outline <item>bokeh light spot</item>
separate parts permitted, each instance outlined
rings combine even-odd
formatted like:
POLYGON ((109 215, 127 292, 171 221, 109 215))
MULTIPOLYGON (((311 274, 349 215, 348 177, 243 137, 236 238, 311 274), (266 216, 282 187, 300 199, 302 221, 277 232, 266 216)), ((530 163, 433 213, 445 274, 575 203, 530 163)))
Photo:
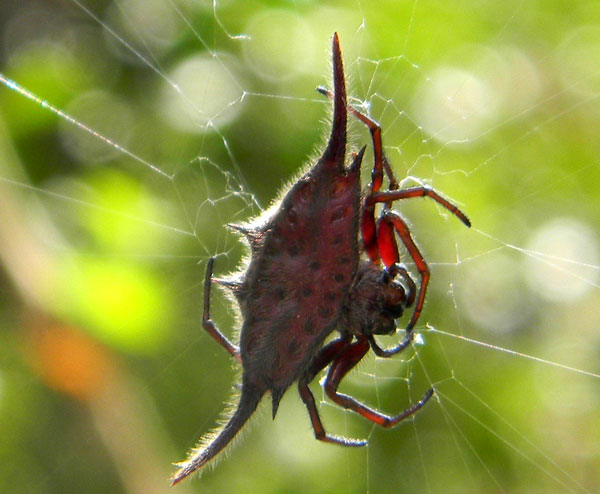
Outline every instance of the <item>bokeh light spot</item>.
POLYGON ((559 218, 543 225, 534 232, 527 246, 533 256, 527 257, 526 267, 527 281, 534 292, 547 300, 555 302, 573 301, 583 296, 591 289, 598 286, 600 271, 599 267, 600 259, 598 244, 596 237, 589 227, 579 221, 568 218, 559 218))
MULTIPOLYGON (((183 23, 179 18, 175 9, 167 2, 160 0, 145 0, 141 2, 137 0, 124 0, 110 4, 108 12, 108 23, 119 35, 128 40, 143 40, 143 46, 139 48, 142 56, 150 49, 155 52, 170 48, 175 39, 181 31, 183 23)), ((107 29, 106 34, 109 45, 113 47, 118 54, 127 60, 142 65, 142 60, 116 40, 107 29)))
POLYGON ((488 258, 469 264, 465 281, 460 286, 459 295, 466 315, 480 328, 497 333, 505 333, 515 330, 527 321, 531 314, 530 304, 522 282, 520 264, 509 256, 499 256, 492 259, 488 258))
POLYGON ((95 397, 104 390, 112 376, 114 369, 112 360, 106 349, 88 336, 77 330, 57 325, 44 328, 32 334, 31 357, 33 365, 47 384, 55 390, 68 394, 80 399, 90 399, 95 397))
MULTIPOLYGON (((143 221, 134 221, 132 218, 150 221, 159 216, 159 211, 169 211, 169 205, 161 202, 157 197, 153 197, 141 184, 130 177, 120 172, 112 170, 104 170, 100 173, 94 173, 89 181, 92 186, 93 196, 85 199, 100 207, 87 209, 80 217, 80 221, 85 222, 81 227, 89 230, 99 245, 109 251, 133 254, 147 253, 153 253, 164 248, 166 234, 164 230, 159 228, 151 228, 143 221), (105 211, 113 211, 121 213, 107 215, 105 211)), ((174 238, 169 238, 171 247, 175 242, 174 238)))
POLYGON ((240 75, 235 72, 235 59, 219 53, 216 57, 202 56, 193 56, 183 61, 170 72, 169 79, 178 89, 170 85, 165 85, 162 95, 161 110, 170 125, 178 130, 191 133, 201 133, 213 130, 234 120, 240 111, 243 93, 240 75))
POLYGON ((172 310, 172 300, 162 288, 159 280, 146 270, 123 262, 90 258, 77 258, 69 260, 61 271, 63 278, 56 293, 53 305, 62 316, 88 330, 100 340, 124 351, 135 353, 147 353, 157 351, 165 340, 169 331, 168 320, 172 310))
MULTIPOLYGON (((121 146, 127 147, 134 119, 131 110, 127 104, 107 92, 95 90, 84 93, 73 100, 65 107, 65 112, 106 137, 119 142, 121 146)), ((96 136, 86 132, 66 121, 60 120, 60 133, 63 145, 67 151, 81 163, 95 163, 104 162, 120 156, 120 151, 113 147, 108 145, 96 136)))
POLYGON ((600 25, 588 25, 579 27, 568 33, 558 48, 556 54, 556 62, 566 88, 570 91, 585 96, 596 97, 600 87, 600 52, 600 25))
POLYGON ((415 98, 412 108, 417 120, 426 132, 435 139, 442 142, 461 142, 468 141, 478 135, 489 121, 495 107, 494 94, 491 88, 480 78, 471 72, 453 67, 443 67, 436 70, 428 80, 424 82, 421 88, 419 97, 415 98))
POLYGON ((252 39, 243 45, 243 53, 246 63, 262 78, 273 81, 281 81, 293 78, 304 72, 310 71, 314 62, 316 45, 315 39, 311 26, 299 16, 291 12, 283 10, 271 9, 254 16, 249 22, 245 30, 252 39))

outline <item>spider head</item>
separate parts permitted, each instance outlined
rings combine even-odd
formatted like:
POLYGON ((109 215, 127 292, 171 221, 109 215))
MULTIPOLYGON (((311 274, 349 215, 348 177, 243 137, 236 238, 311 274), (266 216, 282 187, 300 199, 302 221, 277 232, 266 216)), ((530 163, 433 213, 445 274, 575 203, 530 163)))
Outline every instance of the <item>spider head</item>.
POLYGON ((415 284, 404 267, 398 264, 383 270, 368 262, 363 262, 359 267, 355 282, 348 296, 344 311, 346 319, 345 324, 353 332, 364 335, 373 334, 385 335, 394 333, 396 329, 396 319, 402 316, 404 309, 408 307, 414 302, 415 284))
POLYGON ((414 283, 404 268, 396 264, 391 267, 382 271, 379 280, 380 298, 381 304, 378 323, 373 326, 371 330, 372 334, 392 334, 396 329, 396 320, 402 316, 404 309, 410 306, 414 300, 414 283), (395 277, 402 273, 404 284, 395 277))

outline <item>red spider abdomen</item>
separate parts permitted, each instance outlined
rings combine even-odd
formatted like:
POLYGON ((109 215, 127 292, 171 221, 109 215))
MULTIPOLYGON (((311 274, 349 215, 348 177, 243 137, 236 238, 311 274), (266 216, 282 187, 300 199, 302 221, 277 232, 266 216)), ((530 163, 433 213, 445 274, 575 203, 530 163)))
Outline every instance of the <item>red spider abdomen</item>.
POLYGON ((245 321, 241 337, 241 353, 246 377, 277 395, 281 394, 305 369, 324 340, 336 327, 342 306, 357 268, 358 260, 358 223, 360 188, 358 167, 347 168, 322 160, 287 193, 275 215, 264 228, 264 242, 256 260, 258 264, 255 269, 249 270, 245 288, 250 295, 245 313, 253 315, 245 321))

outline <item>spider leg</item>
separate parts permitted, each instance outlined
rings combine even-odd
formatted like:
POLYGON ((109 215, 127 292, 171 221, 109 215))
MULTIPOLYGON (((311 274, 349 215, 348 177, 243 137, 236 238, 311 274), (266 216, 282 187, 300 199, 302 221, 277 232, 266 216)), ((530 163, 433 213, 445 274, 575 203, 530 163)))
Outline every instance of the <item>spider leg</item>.
POLYGON ((346 334, 332 341, 320 349, 320 350, 314 358, 306 372, 304 373, 303 378, 309 384, 316 376, 320 372, 335 359, 339 356, 339 355, 348 345, 352 339, 351 334, 346 334))
MULTIPOLYGON (((471 226, 470 220, 458 207, 451 203, 429 187, 424 186, 398 190, 391 190, 383 192, 375 192, 366 198, 365 202, 364 211, 382 202, 386 204, 377 223, 377 246, 385 265, 389 268, 399 262, 399 255, 394 233, 394 229, 398 234, 414 262, 421 276, 421 282, 414 311, 406 330, 409 334, 397 347, 388 350, 376 349, 380 347, 373 347, 375 352, 381 350, 382 356, 397 353, 407 346, 413 338, 410 334, 416 323, 422 310, 430 274, 427 264, 411 236, 408 226, 398 213, 387 208, 390 203, 396 200, 417 197, 430 197, 459 218, 467 227, 471 226)), ((405 271, 404 275, 410 278, 405 271)))
POLYGON ((377 203, 389 203, 397 200, 418 197, 428 197, 434 200, 453 214, 469 228, 471 223, 467 216, 456 206, 440 195, 433 189, 427 186, 416 187, 398 190, 391 190, 382 192, 374 191, 367 199, 365 203, 365 207, 373 207, 377 203))
POLYGON ((322 424, 315 402, 314 397, 309 388, 307 383, 303 381, 299 381, 298 384, 299 393, 308 410, 316 439, 324 442, 346 446, 357 447, 366 445, 368 441, 364 440, 351 439, 327 434, 322 424))
POLYGON ((329 397, 336 403, 359 414, 369 420, 379 425, 387 428, 395 425, 413 414, 423 407, 433 394, 433 389, 429 389, 420 400, 399 414, 393 417, 388 416, 357 401, 353 398, 347 395, 339 393, 337 390, 342 379, 364 356, 369 351, 369 343, 367 338, 361 337, 358 341, 349 345, 343 353, 333 362, 325 382, 325 389, 329 397))
POLYGON ((376 246, 385 266, 389 268, 399 262, 399 252, 394 233, 393 225, 384 218, 383 211, 377 222, 377 231, 376 246))
MULTIPOLYGON (((392 210, 383 210, 382 216, 381 226, 386 225, 385 229, 381 229, 378 233, 378 241, 380 246, 384 246, 384 253, 386 250, 385 245, 393 241, 395 242, 394 233, 391 227, 396 231, 414 262, 421 277, 421 282, 417 296, 417 300, 413 314, 405 332, 410 333, 414 327, 421 313, 430 276, 430 272, 426 262, 411 236, 408 226, 398 213, 392 210)), ((399 345, 408 345, 405 340, 399 345)), ((412 337, 408 333, 407 338, 412 337)), ((396 250, 395 256, 398 255, 396 250)), ((394 260, 393 263, 398 262, 394 260)))
POLYGON ((202 323, 205 330, 239 362, 241 363, 240 348, 233 344, 217 327, 211 318, 210 313, 210 297, 212 277, 214 262, 215 258, 213 256, 208 260, 205 278, 204 291, 204 303, 202 323))
POLYGON ((320 371, 339 355, 350 343, 351 339, 350 335, 345 335, 322 348, 303 377, 299 380, 298 385, 299 393, 308 410, 315 437, 319 440, 330 443, 339 444, 345 446, 362 446, 368 443, 366 441, 350 439, 327 434, 324 428, 319 415, 313 395, 308 385, 320 371))
POLYGON ((413 333, 409 332, 401 342, 397 345, 393 347, 384 349, 379 346, 375 340, 374 336, 370 335, 367 337, 370 345, 375 354, 380 357, 384 358, 388 358, 393 356, 399 353, 407 347, 409 346, 413 339, 413 333))
MULTIPOLYGON (((361 215, 361 231, 365 250, 372 262, 377 263, 380 258, 377 243, 378 230, 381 225, 376 225, 374 211, 376 203, 382 202, 386 203, 385 209, 389 209, 393 201, 406 198, 417 197, 430 197, 458 217, 467 227, 471 226, 470 220, 459 208, 441 196, 434 190, 429 187, 420 187, 398 190, 398 184, 388 160, 383 151, 381 128, 378 123, 352 106, 348 105, 348 112, 365 124, 369 129, 371 135, 374 151, 374 163, 371 182, 361 215), (379 192, 382 185, 384 169, 389 181, 388 191, 379 192)), ((323 87, 318 87, 317 91, 333 100, 333 92, 323 87)))

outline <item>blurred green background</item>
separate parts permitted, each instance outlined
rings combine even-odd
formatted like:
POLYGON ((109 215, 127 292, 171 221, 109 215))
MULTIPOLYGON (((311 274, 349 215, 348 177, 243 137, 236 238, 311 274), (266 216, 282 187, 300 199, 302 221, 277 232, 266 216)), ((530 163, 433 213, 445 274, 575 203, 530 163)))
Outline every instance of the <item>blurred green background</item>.
MULTIPOLYGON (((181 460, 200 437, 215 426, 234 393, 239 370, 200 327, 205 259, 215 254, 217 276, 237 268, 246 252, 242 242, 223 226, 259 215, 326 141, 331 106, 313 88, 330 82, 330 39, 339 31, 353 103, 382 123, 386 153, 406 186, 423 180, 457 202, 474 222, 470 231, 433 204, 418 199, 399 205, 432 269, 432 281, 415 348, 389 361, 369 357, 344 383, 341 389, 389 413, 401 410, 434 384, 438 394, 416 417, 393 430, 381 430, 329 403, 317 382, 312 385, 328 432, 370 440, 367 448, 349 450, 317 442, 294 387, 284 399, 276 421, 271 422, 268 397, 241 442, 214 468, 171 492, 342 493, 575 493, 600 491, 600 159, 600 6, 599 2, 397 1, 378 2, 111 0, 3 1, 0 5, 0 247, 0 455, 1 491, 16 493, 167 493, 172 461, 181 460)), ((239 326, 233 305, 216 290, 212 316, 228 335, 239 326)), ((354 149, 370 141, 365 128, 351 121, 349 137, 354 149)))

